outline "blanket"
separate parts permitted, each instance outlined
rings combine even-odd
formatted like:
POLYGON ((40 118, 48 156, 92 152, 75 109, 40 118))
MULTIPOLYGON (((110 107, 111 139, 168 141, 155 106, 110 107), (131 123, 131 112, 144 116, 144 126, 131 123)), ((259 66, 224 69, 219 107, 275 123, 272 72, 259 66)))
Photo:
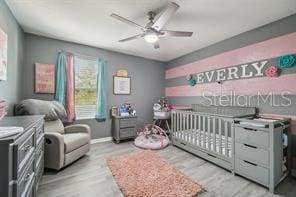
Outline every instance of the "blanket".
POLYGON ((14 111, 15 115, 45 115, 45 120, 55 120, 59 119, 63 120, 67 115, 67 114, 63 105, 56 101, 49 101, 33 99, 27 99, 20 102, 20 103, 15 106, 15 110, 14 111))

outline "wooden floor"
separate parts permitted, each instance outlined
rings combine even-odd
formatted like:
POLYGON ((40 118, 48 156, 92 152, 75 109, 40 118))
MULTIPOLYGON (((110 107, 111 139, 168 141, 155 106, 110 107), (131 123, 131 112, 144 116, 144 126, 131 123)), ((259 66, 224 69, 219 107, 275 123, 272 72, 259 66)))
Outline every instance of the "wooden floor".
MULTIPOLYGON (((106 158, 115 155, 127 154, 139 150, 130 142, 124 142, 120 144, 115 144, 111 142, 92 144, 91 150, 88 154, 60 172, 54 172, 46 171, 38 191, 38 197, 112 197, 123 196, 116 184, 109 169, 106 164, 106 158)), ((234 176, 229 172, 221 168, 191 154, 173 146, 170 146, 165 149, 157 152, 170 163, 178 168, 187 175, 204 186, 207 192, 199 196, 206 197, 218 196, 225 197, 235 196, 239 197, 256 196, 260 197, 265 196, 296 196, 296 179, 292 178, 288 178, 281 183, 276 190, 276 195, 271 194, 265 188, 238 176, 234 176)))

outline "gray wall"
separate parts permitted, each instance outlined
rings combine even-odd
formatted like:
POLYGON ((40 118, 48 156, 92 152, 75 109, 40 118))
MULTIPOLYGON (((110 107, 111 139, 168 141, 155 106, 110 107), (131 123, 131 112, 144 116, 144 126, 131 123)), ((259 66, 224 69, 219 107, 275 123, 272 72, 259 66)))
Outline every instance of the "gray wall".
MULTIPOLYGON (((207 47, 196 51, 171 61, 166 64, 166 69, 190 63, 209 57, 213 56, 232 50, 263 41, 291 33, 296 32, 296 14, 278 21, 241 34, 207 47)), ((292 95, 288 97, 292 100, 292 106, 288 107, 273 107, 268 104, 261 102, 259 107, 256 99, 250 100, 252 105, 259 108, 260 112, 266 113, 270 113, 284 115, 296 115, 296 95, 292 95)), ((188 106, 194 103, 205 103, 205 99, 202 97, 196 97, 171 97, 170 99, 171 103, 180 106, 188 106)), ((185 77, 178 77, 180 78, 169 79, 165 80, 165 87, 176 86, 183 85, 187 83, 185 77)), ((292 68, 294 69, 289 70, 289 73, 296 71, 296 68, 292 68)), ((277 63, 274 59, 272 62, 277 63)), ((278 99, 281 97, 277 97, 274 99, 278 99)), ((289 74, 287 73, 281 73, 284 74, 289 74)))
MULTIPOLYGON (((164 64, 160 62, 114 52, 82 45, 29 34, 25 34, 25 50, 23 79, 21 97, 22 99, 33 98, 49 100, 53 100, 53 95, 43 94, 34 94, 34 62, 55 64, 57 57, 58 50, 63 50, 75 53, 83 54, 91 56, 105 58, 108 62, 107 72, 108 72, 108 101, 109 108, 114 105, 118 106, 127 101, 131 101, 138 113, 140 123, 148 122, 152 122, 152 106, 158 99, 160 97, 164 95, 164 64), (132 94, 128 96, 113 95, 113 79, 112 77, 119 68, 127 69, 132 81, 132 94)), ((76 123, 86 123, 90 125, 92 129, 92 138, 97 138, 106 137, 111 135, 111 120, 109 119, 105 122, 98 122, 93 119, 89 120, 80 120, 76 123)))
POLYGON ((7 61, 8 65, 8 72, 7 81, 0 81, 0 100, 5 100, 8 104, 8 112, 11 116, 13 109, 12 105, 19 101, 20 95, 21 72, 23 59, 23 49, 24 35, 23 31, 18 24, 4 1, 0 0, 0 27, 3 31, 7 33, 8 37, 8 57, 7 61))

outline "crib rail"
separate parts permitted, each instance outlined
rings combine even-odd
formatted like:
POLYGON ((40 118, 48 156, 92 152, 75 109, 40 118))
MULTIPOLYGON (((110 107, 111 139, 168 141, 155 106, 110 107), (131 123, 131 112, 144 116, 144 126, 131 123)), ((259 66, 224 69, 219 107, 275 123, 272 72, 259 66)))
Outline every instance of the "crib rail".
POLYGON ((198 147, 207 151, 223 157, 224 158, 233 158, 233 143, 234 129, 233 118, 225 117, 221 116, 213 115, 191 111, 177 110, 173 110, 171 118, 171 127, 173 139, 179 140, 194 147, 198 147))

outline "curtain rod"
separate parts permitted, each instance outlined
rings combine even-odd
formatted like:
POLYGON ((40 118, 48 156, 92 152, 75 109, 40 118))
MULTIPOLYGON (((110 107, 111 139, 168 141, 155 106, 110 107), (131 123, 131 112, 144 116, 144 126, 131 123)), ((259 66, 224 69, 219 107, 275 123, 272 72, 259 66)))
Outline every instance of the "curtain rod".
POLYGON ((86 57, 86 58, 98 60, 99 58, 92 56, 83 54, 70 52, 62 50, 59 50, 59 52, 63 52, 74 55, 75 56, 86 57))

